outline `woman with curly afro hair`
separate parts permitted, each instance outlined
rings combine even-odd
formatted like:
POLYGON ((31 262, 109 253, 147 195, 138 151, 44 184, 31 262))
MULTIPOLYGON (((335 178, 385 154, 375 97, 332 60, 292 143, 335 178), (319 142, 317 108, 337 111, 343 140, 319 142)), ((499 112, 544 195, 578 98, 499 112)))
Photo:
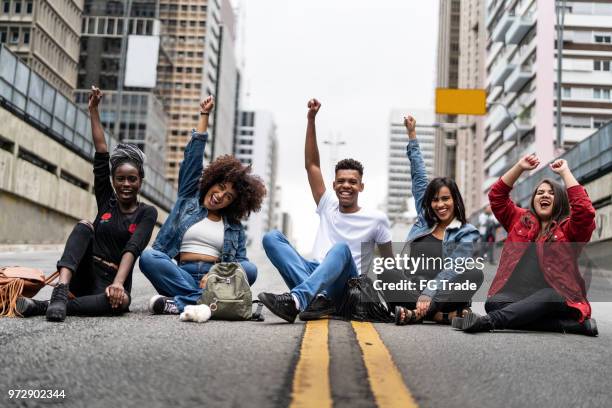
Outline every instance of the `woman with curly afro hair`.
POLYGON ((251 173, 251 166, 245 166, 235 157, 228 155, 217 158, 203 170, 204 151, 208 136, 208 117, 214 106, 214 98, 210 96, 200 103, 200 118, 197 129, 192 132, 192 137, 185 149, 179 172, 177 201, 161 229, 152 248, 143 252, 140 259, 140 269, 151 282, 159 294, 152 297, 149 303, 149 312, 156 314, 180 314, 186 305, 195 304, 203 294, 199 284, 201 279, 216 262, 239 262, 246 273, 249 284, 253 284, 257 276, 257 267, 246 257, 246 238, 244 228, 240 222, 254 212, 259 211, 266 191, 263 181, 251 173))

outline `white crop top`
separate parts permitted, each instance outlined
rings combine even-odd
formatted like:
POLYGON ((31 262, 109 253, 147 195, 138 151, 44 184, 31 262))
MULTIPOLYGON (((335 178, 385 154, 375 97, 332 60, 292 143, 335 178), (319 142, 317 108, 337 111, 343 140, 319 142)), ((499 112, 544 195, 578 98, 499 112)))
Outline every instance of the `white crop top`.
POLYGON ((205 217, 203 220, 191 226, 185 233, 182 240, 180 248, 180 252, 195 253, 204 255, 208 255, 216 257, 220 257, 222 251, 224 239, 224 223, 222 219, 217 222, 213 221, 205 217))

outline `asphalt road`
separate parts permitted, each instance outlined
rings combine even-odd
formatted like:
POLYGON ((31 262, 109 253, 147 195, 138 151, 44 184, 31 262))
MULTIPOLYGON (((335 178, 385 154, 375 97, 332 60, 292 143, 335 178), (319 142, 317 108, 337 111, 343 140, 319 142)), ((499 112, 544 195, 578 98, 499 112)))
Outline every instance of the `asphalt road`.
MULTIPOLYGON (((122 317, 86 318, 70 317, 62 324, 46 322, 43 317, 24 319, 0 319, 0 406, 47 406, 51 405, 100 407, 165 406, 188 407, 283 407, 290 405, 295 366, 299 358, 304 323, 287 324, 267 312, 265 323, 212 321, 202 324, 180 322, 176 316, 151 316, 146 311, 146 302, 155 292, 143 275, 135 270, 132 312, 122 317), (65 399, 9 399, 9 390, 64 390, 65 399)), ((594 303, 593 317, 597 319, 600 334, 598 338, 547 333, 507 332, 469 335, 435 324, 399 327, 388 324, 375 324, 376 329, 393 359, 415 401, 422 407, 563 407, 567 406, 610 407, 612 399, 612 303, 594 303)), ((333 401, 336 407, 364 407, 377 406, 351 323, 333 320, 329 326, 329 374, 333 401)), ((38 267, 50 273, 59 253, 49 251, 0 254, 0 265, 18 264, 38 267)), ((262 254, 250 254, 260 267, 260 274, 253 291, 285 291, 285 285, 262 254)), ((50 291, 45 289, 37 297, 48 298, 50 291)), ((473 309, 482 310, 482 303, 476 303, 473 309)))

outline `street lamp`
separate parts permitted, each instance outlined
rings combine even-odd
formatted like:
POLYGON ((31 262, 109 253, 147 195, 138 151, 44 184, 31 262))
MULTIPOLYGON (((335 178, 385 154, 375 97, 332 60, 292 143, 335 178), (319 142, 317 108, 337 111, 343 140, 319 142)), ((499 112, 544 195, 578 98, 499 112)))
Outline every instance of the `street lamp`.
POLYGON ((487 107, 494 106, 499 106, 503 108, 507 116, 510 118, 511 122, 516 129, 517 131, 516 140, 517 156, 518 154, 518 149, 520 148, 521 134, 521 130, 517 124, 515 120, 515 115, 511 114, 511 113, 507 107, 507 106, 500 102, 490 102, 487 107))
POLYGON ((336 134, 331 140, 329 139, 323 141, 323 144, 330 146, 330 158, 331 166, 332 170, 333 170, 336 163, 338 154, 339 146, 345 145, 346 141, 340 140, 340 135, 336 134))
POLYGON ((556 0, 557 32, 557 99, 556 122, 557 128, 556 147, 560 150, 563 146, 563 137, 561 124, 562 106, 562 70, 563 48, 564 22, 566 7, 566 0, 556 0))

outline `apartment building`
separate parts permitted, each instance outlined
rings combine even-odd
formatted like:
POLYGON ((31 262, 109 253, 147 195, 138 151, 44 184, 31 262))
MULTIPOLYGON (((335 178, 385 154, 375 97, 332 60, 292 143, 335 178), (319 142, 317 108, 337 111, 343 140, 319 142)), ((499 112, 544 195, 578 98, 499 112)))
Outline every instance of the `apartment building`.
POLYGON ((79 59, 79 45, 81 18, 84 0, 1 0, 0 5, 0 43, 3 43, 40 76, 49 82, 65 96, 72 100, 72 94, 77 84, 77 67, 79 59))
POLYGON ((423 158, 429 175, 433 174, 435 160, 435 141, 436 129, 433 125, 434 116, 433 111, 414 109, 395 109, 390 113, 389 132, 389 145, 387 183, 388 188, 386 204, 387 214, 392 223, 416 216, 412 191, 412 181, 410 175, 410 165, 406 153, 406 147, 408 143, 408 138, 403 121, 404 116, 409 113, 415 117, 417 122, 416 132, 423 158))
MULTIPOLYGON (((149 165, 163 173, 165 165, 165 148, 168 119, 167 113, 168 103, 163 98, 162 90, 170 87, 165 81, 164 72, 172 70, 173 62, 170 54, 164 46, 161 24, 159 18, 159 0, 135 0, 129 3, 110 0, 85 0, 83 13, 78 80, 78 88, 75 92, 75 100, 81 107, 86 108, 91 86, 95 85, 101 88, 105 94, 100 107, 102 125, 124 142, 136 144, 145 152, 149 165), (153 69, 154 82, 151 87, 137 86, 126 81, 128 69, 125 69, 133 62, 127 57, 129 47, 133 46, 130 39, 137 38, 159 39, 152 44, 158 44, 156 68, 153 69)), ((137 71, 145 71, 145 67, 137 67, 137 71)))
MULTIPOLYGON (((439 0, 439 16, 436 84, 436 88, 457 88, 459 83, 460 32, 461 24, 461 0, 439 0)), ((436 160, 434 164, 434 175, 439 176, 445 176, 454 177, 456 164, 456 133, 454 129, 441 127, 435 130, 436 140, 436 160)), ((445 115, 437 114, 435 120, 439 123, 453 123, 457 120, 456 115, 445 115)))
POLYGON ((280 188, 277 188, 277 180, 278 146, 275 121, 272 114, 265 111, 242 111, 239 115, 239 124, 234 154, 241 162, 252 166, 253 173, 261 177, 266 185, 267 193, 260 212, 252 214, 244 225, 248 232, 248 244, 254 243, 259 246, 264 234, 271 229, 279 227, 279 212, 281 207, 280 198, 280 188))
POLYGON ((557 72, 556 31, 556 8, 561 3, 548 0, 493 0, 486 3, 485 24, 488 38, 486 46, 486 83, 490 108, 485 123, 486 131, 483 162, 485 177, 483 191, 524 153, 537 152, 545 163, 593 132, 612 118, 612 62, 612 3, 599 1, 567 1, 564 20, 562 61, 561 104, 556 101, 557 72), (561 145, 555 144, 557 105, 561 105, 561 145))
POLYGON ((210 118, 209 139, 205 154, 207 160, 223 154, 232 154, 235 135, 238 104, 237 98, 238 94, 239 75, 234 54, 235 30, 235 16, 229 0, 159 0, 160 19, 164 30, 164 43, 173 58, 174 66, 162 73, 161 78, 166 85, 162 91, 164 98, 168 100, 168 110, 170 118, 167 134, 166 175, 169 181, 176 183, 183 150, 189 139, 191 130, 199 118, 199 102, 208 95, 214 95, 216 99, 216 107, 210 118))

